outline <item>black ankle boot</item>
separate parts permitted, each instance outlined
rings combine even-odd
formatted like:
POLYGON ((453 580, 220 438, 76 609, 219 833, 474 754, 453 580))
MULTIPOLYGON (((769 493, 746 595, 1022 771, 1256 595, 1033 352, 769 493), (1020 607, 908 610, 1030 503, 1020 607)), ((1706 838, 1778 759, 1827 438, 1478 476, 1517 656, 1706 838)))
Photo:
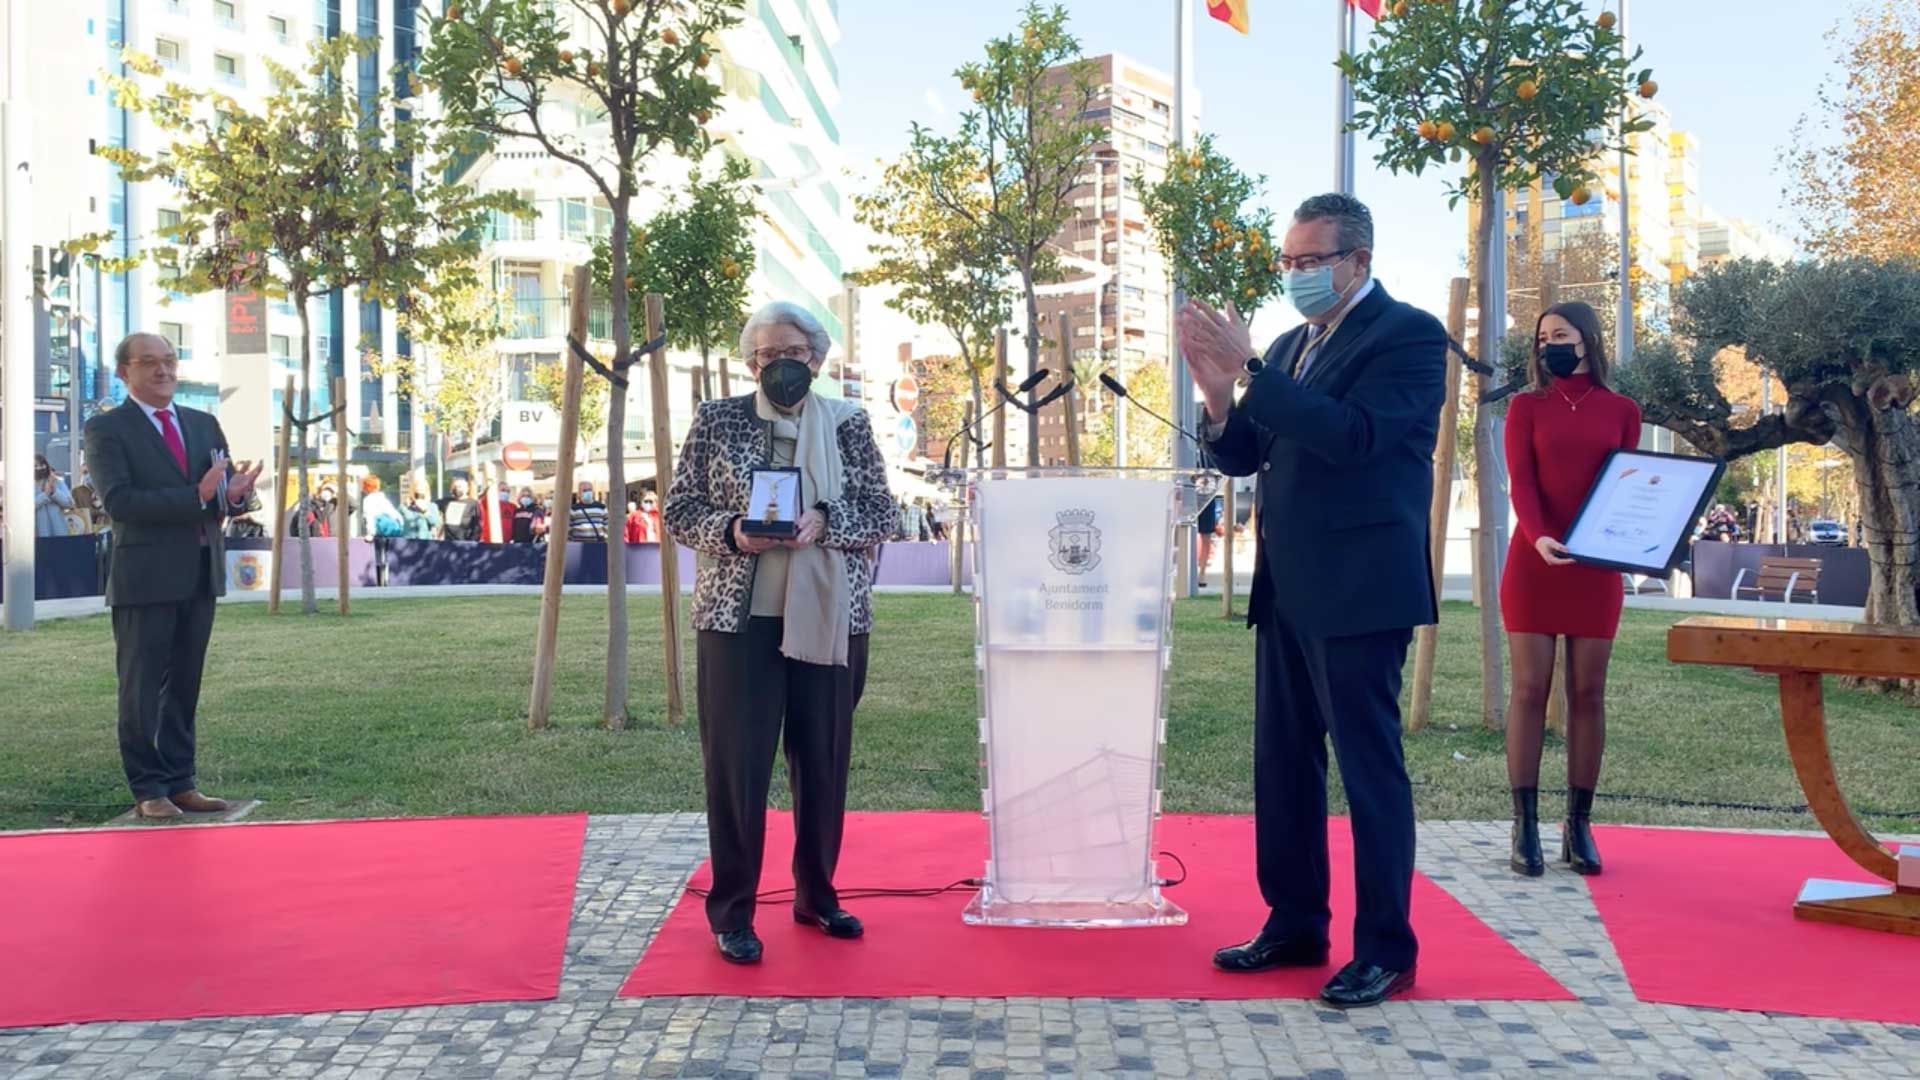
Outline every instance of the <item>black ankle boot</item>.
POLYGON ((1590 829, 1590 815, 1595 793, 1592 789, 1570 788, 1567 819, 1564 826, 1561 860, 1568 863, 1574 872, 1585 875, 1596 875, 1602 872, 1601 858, 1590 829))
POLYGON ((1512 798, 1514 815, 1510 864, 1515 873, 1530 877, 1541 876, 1544 872, 1544 861, 1538 829, 1537 802, 1537 788, 1512 788, 1512 798))

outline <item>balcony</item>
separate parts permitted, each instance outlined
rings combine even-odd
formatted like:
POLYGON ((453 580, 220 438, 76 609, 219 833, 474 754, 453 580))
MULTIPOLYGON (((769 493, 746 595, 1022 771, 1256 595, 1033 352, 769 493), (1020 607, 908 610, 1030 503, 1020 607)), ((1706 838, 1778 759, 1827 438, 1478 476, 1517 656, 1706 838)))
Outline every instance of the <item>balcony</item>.
POLYGON ((537 200, 533 206, 536 216, 529 219, 495 211, 484 231, 484 240, 490 243, 539 242, 545 241, 587 243, 609 238, 611 234, 611 213, 609 209, 580 200, 537 200))
MULTIPOLYGON (((570 301, 564 297, 541 297, 537 298, 515 298, 510 303, 511 324, 501 338, 508 340, 558 339, 565 335, 569 317, 570 301)), ((588 322, 588 336, 590 340, 611 340, 611 307, 605 302, 594 302, 589 305, 588 322)))

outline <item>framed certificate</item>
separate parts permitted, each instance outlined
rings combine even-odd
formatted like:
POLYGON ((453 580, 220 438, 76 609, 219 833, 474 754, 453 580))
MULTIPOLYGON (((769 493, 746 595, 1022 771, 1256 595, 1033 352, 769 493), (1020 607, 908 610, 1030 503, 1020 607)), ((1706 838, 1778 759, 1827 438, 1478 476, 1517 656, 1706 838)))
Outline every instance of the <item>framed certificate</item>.
POLYGON ((796 535, 801 499, 801 471, 797 468, 766 468, 754 470, 748 508, 741 522, 741 530, 748 535, 790 537, 796 535))
POLYGON ((1721 459, 1623 450, 1611 451, 1564 541, 1569 555, 1579 563, 1664 578, 1681 559, 1694 526, 1706 508, 1726 466, 1721 459))

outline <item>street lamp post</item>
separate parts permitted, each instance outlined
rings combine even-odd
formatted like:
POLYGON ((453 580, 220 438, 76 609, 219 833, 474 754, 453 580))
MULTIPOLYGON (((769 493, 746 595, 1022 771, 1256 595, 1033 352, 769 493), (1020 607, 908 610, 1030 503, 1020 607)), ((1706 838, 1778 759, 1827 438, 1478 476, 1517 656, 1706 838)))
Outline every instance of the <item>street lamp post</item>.
POLYGON ((30 61, 27 46, 29 0, 11 0, 8 6, 5 98, 0 100, 0 294, 4 315, 0 320, 0 367, 0 407, 4 412, 4 446, 0 446, 0 458, 4 458, 5 518, 4 625, 13 630, 31 629, 34 621, 35 583, 35 516, 33 512, 34 401, 34 318, 30 245, 34 227, 31 200, 31 132, 26 98, 30 61))

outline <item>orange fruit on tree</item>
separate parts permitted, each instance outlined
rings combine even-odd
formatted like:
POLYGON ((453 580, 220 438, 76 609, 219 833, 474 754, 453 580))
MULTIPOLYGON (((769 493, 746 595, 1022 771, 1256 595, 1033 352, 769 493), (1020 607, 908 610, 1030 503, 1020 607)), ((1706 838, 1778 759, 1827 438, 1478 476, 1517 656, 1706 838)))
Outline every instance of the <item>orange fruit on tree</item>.
POLYGON ((564 64, 570 64, 574 61, 575 55, 571 50, 561 50, 559 54, 560 61, 564 64))
POLYGON ((628 13, 631 7, 631 0, 612 0, 611 6, 614 16, 623 16, 628 13))
POLYGON ((1638 89, 1639 95, 1643 98, 1650 99, 1654 97, 1658 90, 1658 84, 1653 80, 1649 79, 1640 83, 1638 89))
POLYGON ((709 64, 711 58, 709 53, 702 52, 696 55, 695 60, 696 67, 703 68, 709 64))
POLYGON ((1403 18, 1407 15, 1408 7, 1406 0, 1397 0, 1392 9, 1393 15, 1398 18, 1403 18))
POLYGON ((587 68, 587 74, 591 77, 597 77, 600 73, 601 69, 596 61, 589 61, 587 68))
POLYGON ((1435 136, 1436 140, 1442 142, 1451 142, 1455 133, 1455 128, 1450 122, 1442 121, 1437 125, 1435 136))
POLYGON ((460 8, 456 5, 449 5, 445 10, 444 19, 451 21, 458 21, 460 17, 460 8))
POLYGON ((1611 29, 1617 24, 1617 18, 1613 12, 1604 12, 1598 17, 1597 22, 1600 28, 1605 29, 1611 29))
POLYGON ((1516 96, 1523 101, 1530 101, 1537 95, 1538 87, 1534 80, 1528 79, 1521 82, 1516 88, 1516 96))
POLYGON ((1422 120, 1417 127, 1417 132, 1420 137, 1424 139, 1431 140, 1435 138, 1437 133, 1437 126, 1432 120, 1422 120))
POLYGON ((1584 205, 1591 200, 1591 192, 1586 186, 1582 185, 1574 188, 1569 196, 1569 200, 1576 205, 1584 205))
POLYGON ((503 62, 503 67, 509 76, 518 76, 524 66, 518 57, 509 56, 503 62))
POLYGON ((1472 136, 1473 141, 1481 145, 1486 145, 1492 142, 1495 136, 1494 128, 1484 125, 1475 130, 1472 136))
POLYGON ((637 288, 637 281, 635 277, 631 276, 627 276, 625 279, 625 285, 630 290, 637 288))
POLYGON ((664 29, 660 36, 662 41, 669 46, 676 46, 679 41, 677 33, 671 28, 664 29))

